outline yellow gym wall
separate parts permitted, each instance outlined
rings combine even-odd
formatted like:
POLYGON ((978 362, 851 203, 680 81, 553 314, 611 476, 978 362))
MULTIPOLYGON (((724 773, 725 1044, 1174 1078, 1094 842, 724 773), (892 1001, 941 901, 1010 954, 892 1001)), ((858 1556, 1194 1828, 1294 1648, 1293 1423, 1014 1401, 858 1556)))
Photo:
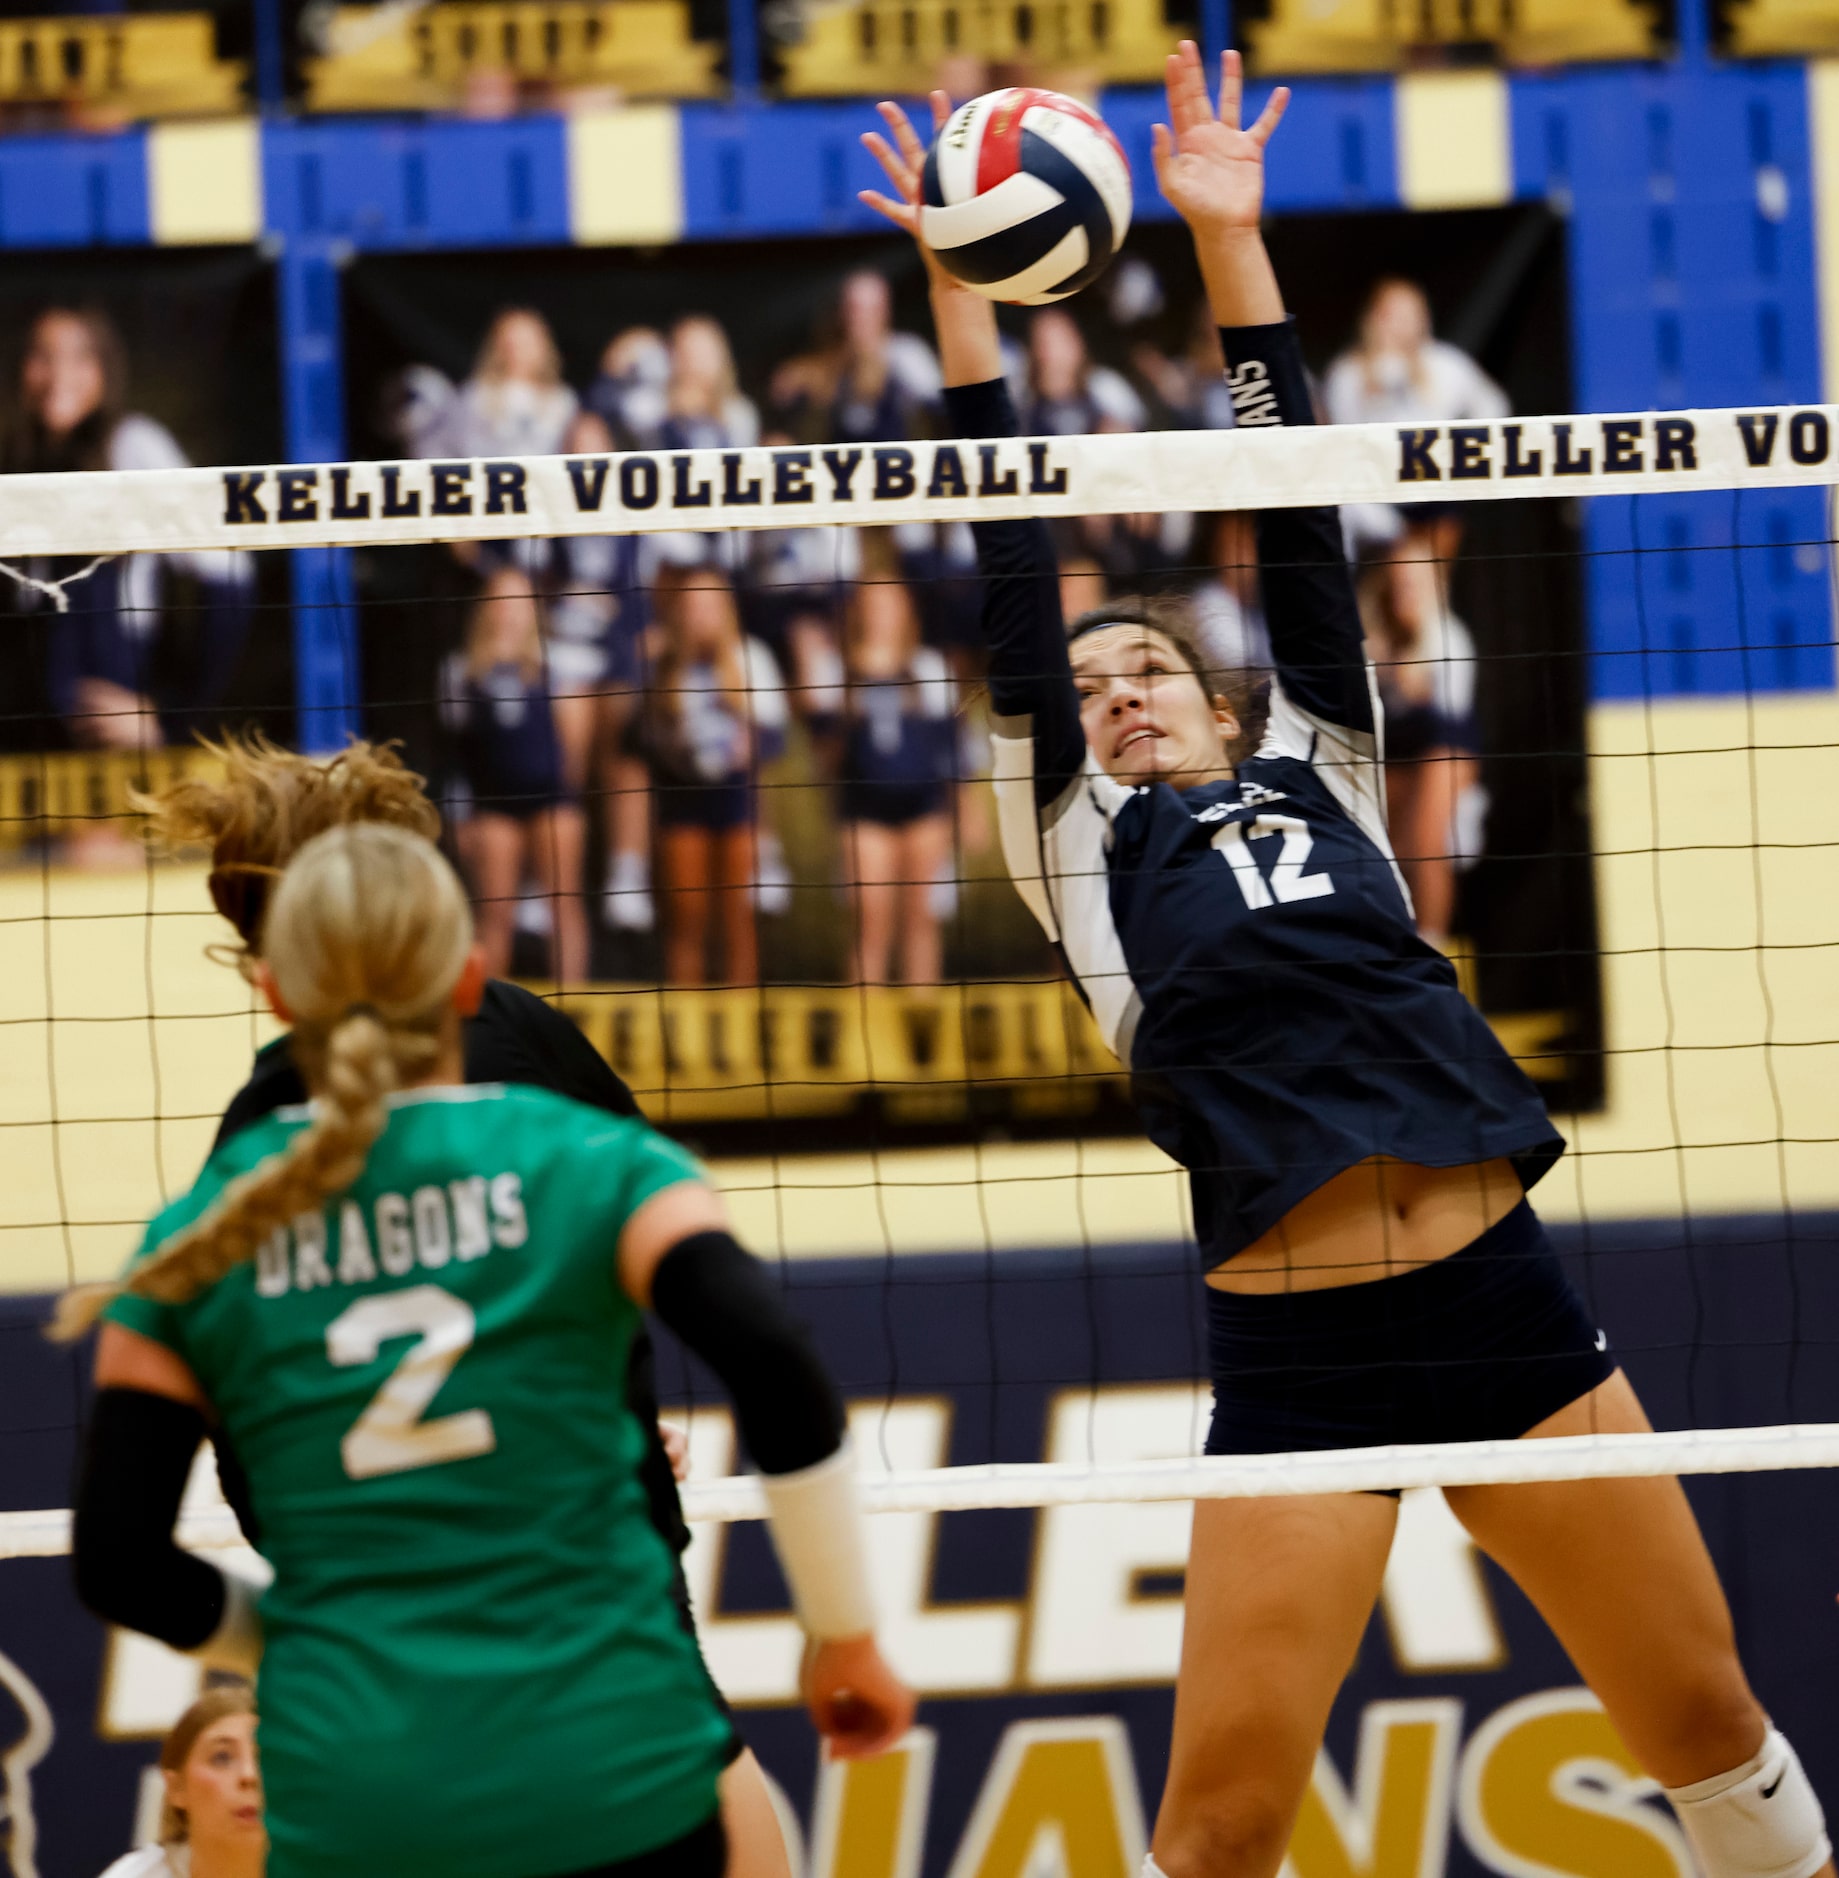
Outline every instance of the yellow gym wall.
MULTIPOLYGON (((1608 1102, 1599 1115, 1560 1119, 1574 1150, 1539 1189, 1539 1208, 1554 1221, 1839 1208, 1839 696, 1598 706, 1589 723, 1606 1022, 1608 1102)), ((0 1287, 32 1292, 112 1270, 131 1250, 139 1222, 197 1170, 218 1114, 267 1030, 232 971, 203 955, 223 935, 196 867, 160 867, 149 874, 4 873, 0 890, 0 1287)), ((1146 1143, 1098 1141, 731 1161, 718 1166, 747 1240, 762 1252, 820 1256, 1171 1238, 1185 1232, 1180 1176, 1146 1143)))

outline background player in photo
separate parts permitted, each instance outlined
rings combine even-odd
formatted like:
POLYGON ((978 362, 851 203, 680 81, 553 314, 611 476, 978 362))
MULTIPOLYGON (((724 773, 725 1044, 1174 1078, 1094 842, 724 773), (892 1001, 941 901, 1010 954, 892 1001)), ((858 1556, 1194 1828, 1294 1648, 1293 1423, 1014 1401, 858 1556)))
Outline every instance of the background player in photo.
POLYGON ((846 680, 838 783, 844 859, 856 913, 851 975, 857 983, 936 984, 944 974, 941 923, 933 904, 937 879, 951 864, 951 801, 957 741, 954 686, 942 654, 921 644, 918 611, 890 553, 851 594, 845 620, 846 680))
MULTIPOLYGON (((1453 966, 1418 936, 1384 823, 1381 716, 1334 509, 1261 513, 1257 543, 1275 672, 1263 739, 1241 757, 1239 721, 1178 617, 1117 603, 1064 627, 1051 535, 1038 520, 977 523, 1004 849, 1019 891, 1055 944, 1132 1081, 1145 1131, 1188 1170, 1207 1295, 1215 1405, 1207 1452, 1231 1454, 1647 1430, 1642 1408, 1569 1283, 1525 1194, 1564 1150, 1535 1089, 1459 991, 1453 966)), ((1747 1686, 1721 1587, 1678 1481, 1646 1478, 1448 1489, 1448 1505, 1548 1620, 1642 1769, 1665 1788, 1707 1878, 1811 1878, 1833 1870, 1822 1812, 1798 1759, 1747 1686)), ((1199 1502, 1194 1514, 1170 1767, 1146 1873, 1175 1878, 1273 1878, 1281 1867, 1330 1714, 1378 1597, 1399 1514, 1396 1495, 1353 1493, 1199 1502)), ((1281 88, 1252 128, 1240 129, 1240 59, 1226 53, 1217 113, 1194 44, 1167 61, 1169 122, 1153 135, 1157 182, 1190 229, 1243 422, 1313 422, 1300 349, 1263 243, 1264 149, 1288 102, 1281 88)), ((952 426, 967 439, 1016 434, 992 309, 926 257, 952 426)), ((915 236, 923 146, 898 106, 882 105, 889 132, 865 138, 897 192, 864 198, 915 236)))
POLYGON ((444 678, 442 702, 468 804, 457 838, 471 879, 478 928, 489 971, 499 977, 510 971, 518 903, 527 872, 534 877, 551 911, 551 973, 558 983, 581 985, 589 975, 588 928, 582 893, 586 822, 578 791, 566 774, 535 586, 527 574, 512 566, 490 572, 474 605, 465 648, 450 661, 444 678))
POLYGON ((657 653, 650 663, 648 700, 635 729, 651 771, 658 828, 666 978, 671 984, 753 984, 760 977, 754 887, 760 830, 759 769, 781 751, 788 719, 783 682, 768 647, 744 632, 730 577, 717 566, 699 565, 661 569, 655 590, 657 653))
POLYGON ((389 1871, 395 1878, 723 1878, 728 1853, 716 1788, 729 1728, 673 1596, 674 1560, 649 1515, 638 1467, 648 1438, 627 1405, 622 1372, 644 1308, 652 1308, 723 1381, 763 1481, 779 1556, 810 1643, 804 1685, 813 1723, 842 1757, 879 1752, 906 1731, 913 1700, 876 1651, 865 1548, 840 1400, 777 1290, 728 1233, 724 1208, 691 1156, 645 1126, 532 1088, 464 1085, 462 1025, 486 981, 460 882, 431 842, 395 827, 332 828, 300 849, 273 894, 257 979, 290 1033, 314 1104, 256 1123, 217 1153, 190 1192, 157 1217, 122 1281, 66 1293, 58 1333, 76 1335, 105 1314, 72 1543, 78 1590, 94 1611, 222 1667, 259 1670, 273 1878, 389 1871), (197 1445, 220 1419, 242 1456, 274 1583, 263 1593, 175 1545, 172 1530, 197 1445))

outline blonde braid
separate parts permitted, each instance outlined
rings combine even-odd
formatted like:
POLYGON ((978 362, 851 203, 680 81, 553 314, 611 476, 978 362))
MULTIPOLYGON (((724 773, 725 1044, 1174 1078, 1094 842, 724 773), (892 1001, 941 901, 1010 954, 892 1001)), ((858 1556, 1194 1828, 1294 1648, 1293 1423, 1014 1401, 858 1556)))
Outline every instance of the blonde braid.
POLYGON ((205 1213, 116 1283, 74 1287, 60 1299, 49 1335, 70 1342, 90 1329, 113 1299, 125 1293, 177 1305, 197 1296, 254 1255, 271 1234, 355 1183, 388 1119, 387 1097, 401 1086, 423 1078, 438 1062, 451 996, 473 942, 470 914, 454 872, 430 842, 397 827, 361 825, 328 830, 302 848, 276 891, 265 938, 278 989, 294 1014, 293 1049, 315 1098, 313 1121, 280 1151, 227 1185, 205 1213))

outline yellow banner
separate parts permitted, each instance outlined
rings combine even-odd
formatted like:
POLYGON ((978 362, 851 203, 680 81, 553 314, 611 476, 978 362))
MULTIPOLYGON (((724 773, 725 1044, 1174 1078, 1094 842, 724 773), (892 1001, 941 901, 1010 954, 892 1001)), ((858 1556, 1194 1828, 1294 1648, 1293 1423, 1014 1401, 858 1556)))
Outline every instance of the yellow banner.
MULTIPOLYGON (((545 990, 633 1090, 649 1117, 663 1126, 846 1117, 873 1105, 892 1123, 920 1126, 1006 1118, 1019 1123, 1079 1118, 1127 1097, 1129 1076, 1105 1047, 1087 1009, 1064 980, 913 987, 768 987, 709 990, 622 986, 545 990)), ((1566 1026, 1561 1013, 1499 1015, 1490 1020, 1502 1042, 1536 1080, 1559 1081, 1573 1067, 1556 1046, 1566 1026)))
POLYGON ((158 791, 186 777, 215 771, 217 761, 199 748, 178 747, 145 750, 72 750, 36 756, 0 756, 0 850, 14 849, 37 840, 71 836, 111 822, 138 821, 129 799, 133 791, 158 791))

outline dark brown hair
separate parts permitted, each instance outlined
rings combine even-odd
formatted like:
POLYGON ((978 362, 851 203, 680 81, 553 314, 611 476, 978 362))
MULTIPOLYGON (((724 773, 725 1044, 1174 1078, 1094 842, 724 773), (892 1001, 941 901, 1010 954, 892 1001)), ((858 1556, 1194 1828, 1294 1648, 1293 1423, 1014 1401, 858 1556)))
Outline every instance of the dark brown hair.
POLYGON ((1124 596, 1078 616, 1067 628, 1068 646, 1095 632, 1121 626, 1152 631, 1167 642, 1187 666, 1209 700, 1225 699, 1239 725, 1239 734, 1228 743, 1227 758, 1235 767, 1255 752, 1262 739, 1268 712, 1268 683, 1265 674, 1241 668, 1219 667, 1208 660, 1190 600, 1180 595, 1124 596))
POLYGON ((31 321, 14 376, 14 409, 0 438, 0 473, 55 472, 108 469, 111 441, 125 411, 127 372, 125 350, 110 316, 97 306, 54 304, 40 308, 31 321), (103 379, 100 404, 69 433, 54 437, 35 414, 26 408, 23 393, 24 364, 41 328, 52 319, 68 319, 82 328, 97 359, 103 379))

